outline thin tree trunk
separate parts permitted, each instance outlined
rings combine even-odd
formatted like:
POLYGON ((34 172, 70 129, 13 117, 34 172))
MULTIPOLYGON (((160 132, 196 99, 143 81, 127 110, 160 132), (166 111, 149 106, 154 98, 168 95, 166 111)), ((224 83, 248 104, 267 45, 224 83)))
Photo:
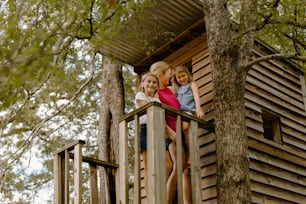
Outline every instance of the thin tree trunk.
MULTIPOLYGON (((244 94, 247 70, 244 65, 249 61, 254 38, 252 32, 244 32, 241 35, 241 30, 233 31, 231 28, 232 22, 230 22, 228 11, 226 7, 226 1, 220 0, 206 0, 204 3, 204 13, 208 38, 208 42, 212 68, 214 88, 214 102, 217 160, 217 185, 218 203, 223 204, 229 204, 250 203, 251 200, 249 174, 249 163, 247 151, 247 138, 244 94)), ((241 19, 243 23, 240 28, 247 28, 249 22, 246 15, 241 19)), ((243 9, 250 8, 251 4, 243 3, 243 9)))
MULTIPOLYGON (((99 128, 98 139, 99 155, 99 159, 116 163, 120 160, 118 159, 119 151, 118 147, 119 141, 119 117, 123 114, 124 108, 124 94, 122 73, 122 69, 121 64, 112 61, 108 58, 104 57, 103 62, 104 64, 102 74, 102 95, 100 109, 99 128)), ((109 204, 116 203, 115 180, 115 172, 110 170, 106 170, 103 168, 101 168, 100 178, 101 188, 101 203, 109 204)))

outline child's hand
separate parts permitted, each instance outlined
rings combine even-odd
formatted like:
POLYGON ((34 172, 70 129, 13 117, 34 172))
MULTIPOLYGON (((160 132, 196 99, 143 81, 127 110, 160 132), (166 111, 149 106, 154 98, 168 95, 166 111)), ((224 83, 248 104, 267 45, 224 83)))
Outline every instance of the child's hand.
POLYGON ((171 133, 168 135, 168 138, 172 140, 172 142, 176 142, 176 134, 173 130, 169 132, 171 133))
POLYGON ((199 108, 200 109, 196 109, 196 116, 201 119, 204 117, 204 112, 199 108))

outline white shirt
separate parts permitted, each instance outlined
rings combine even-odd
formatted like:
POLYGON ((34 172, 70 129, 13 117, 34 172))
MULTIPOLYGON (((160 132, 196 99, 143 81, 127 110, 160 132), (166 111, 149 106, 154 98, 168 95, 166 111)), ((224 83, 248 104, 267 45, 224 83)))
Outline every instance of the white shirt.
MULTIPOLYGON (((135 100, 136 108, 142 107, 137 103, 136 99, 137 100, 140 100, 149 102, 153 102, 153 101, 161 103, 161 100, 160 102, 159 98, 147 96, 144 92, 137 92, 136 97, 135 95, 135 100)), ((144 116, 141 116, 139 120, 140 122, 140 124, 146 124, 147 122, 147 115, 142 115, 144 116)))

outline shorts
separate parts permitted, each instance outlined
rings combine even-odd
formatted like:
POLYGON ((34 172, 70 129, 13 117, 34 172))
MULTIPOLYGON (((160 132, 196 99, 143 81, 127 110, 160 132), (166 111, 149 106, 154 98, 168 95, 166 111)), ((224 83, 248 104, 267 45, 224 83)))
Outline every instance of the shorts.
MULTIPOLYGON (((141 124, 140 127, 140 152, 147 151, 147 125, 145 124, 141 124)), ((171 139, 167 138, 168 139, 165 139, 166 148, 167 152, 169 148, 168 148, 171 142, 172 142, 171 139)))

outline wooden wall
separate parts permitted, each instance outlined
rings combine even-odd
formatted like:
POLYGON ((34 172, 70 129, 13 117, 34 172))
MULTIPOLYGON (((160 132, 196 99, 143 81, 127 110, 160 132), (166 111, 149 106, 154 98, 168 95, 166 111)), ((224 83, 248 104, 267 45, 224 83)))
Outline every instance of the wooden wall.
MULTIPOLYGON (((305 81, 300 72, 288 64, 278 62, 274 60, 266 62, 262 62, 252 67, 248 73, 245 98, 246 108, 247 131, 249 139, 250 173, 252 196, 252 203, 306 203, 306 126, 305 81), (263 120, 262 117, 263 112, 269 112, 279 119, 280 133, 280 141, 272 141, 264 138, 263 120)), ((199 88, 202 106, 206 120, 213 120, 213 89, 211 69, 206 39, 206 35, 202 35, 175 52, 164 60, 174 66, 188 62, 191 62, 192 66, 193 77, 199 88)), ((216 166, 215 135, 202 129, 199 136, 201 160, 202 194, 203 203, 217 203, 216 180, 216 166)), ((254 50, 254 57, 265 55, 268 49, 258 44, 254 50)))
MULTIPOLYGON (((250 172, 252 197, 253 203, 306 203, 306 120, 303 81, 302 74, 297 70, 290 68, 290 64, 281 63, 274 60, 266 62, 262 62, 252 67, 247 76, 246 93, 247 127, 249 140, 250 172), (267 140, 264 136, 262 113, 268 111, 279 119, 280 137, 280 141, 275 141, 267 140)), ((258 57, 266 54, 264 48, 258 45, 253 52, 256 57, 258 57)))

